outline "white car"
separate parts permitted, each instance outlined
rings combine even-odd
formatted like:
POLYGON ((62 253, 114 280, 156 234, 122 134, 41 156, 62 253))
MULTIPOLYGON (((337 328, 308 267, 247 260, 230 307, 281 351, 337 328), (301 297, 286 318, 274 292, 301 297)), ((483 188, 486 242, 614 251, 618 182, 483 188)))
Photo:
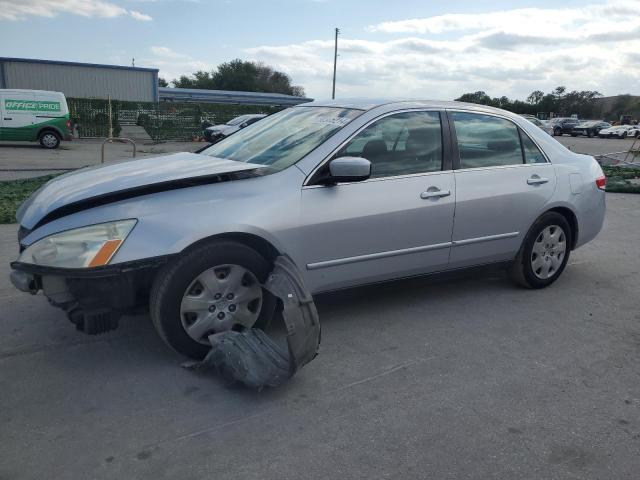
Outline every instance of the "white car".
POLYGON ((637 125, 620 125, 601 130, 597 135, 601 138, 616 138, 623 139, 629 137, 636 137, 636 138, 640 136, 640 127, 637 125))

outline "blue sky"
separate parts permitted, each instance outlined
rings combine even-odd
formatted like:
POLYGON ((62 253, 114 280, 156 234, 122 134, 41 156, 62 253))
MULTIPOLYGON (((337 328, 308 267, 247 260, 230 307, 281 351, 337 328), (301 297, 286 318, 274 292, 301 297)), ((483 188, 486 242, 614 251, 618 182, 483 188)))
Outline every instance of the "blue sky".
POLYGON ((538 2, 520 1, 454 1, 446 2, 370 0, 214 0, 0 0, 0 56, 9 56, 121 64, 130 64, 135 57, 137 66, 159 67, 163 77, 170 79, 238 57, 266 62, 289 73, 295 83, 304 86, 309 96, 320 98, 330 95, 333 27, 341 29, 337 96, 413 96, 448 99, 467 91, 484 90, 494 96, 524 97, 534 89, 548 90, 562 83, 571 89, 596 89, 607 95, 622 93, 640 94, 640 0, 635 0, 538 2))

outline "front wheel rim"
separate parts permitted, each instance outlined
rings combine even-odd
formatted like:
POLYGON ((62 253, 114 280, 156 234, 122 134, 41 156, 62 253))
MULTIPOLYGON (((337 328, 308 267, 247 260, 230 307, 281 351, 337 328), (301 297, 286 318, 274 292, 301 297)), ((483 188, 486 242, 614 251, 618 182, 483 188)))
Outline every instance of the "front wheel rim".
POLYGON ((556 275, 562 266, 566 253, 566 235, 564 229, 557 225, 551 225, 544 228, 539 234, 534 241, 530 260, 533 273, 538 278, 544 280, 550 279, 556 275))
POLYGON ((190 338, 204 345, 209 345, 208 336, 214 333, 231 330, 240 330, 253 327, 259 316, 262 307, 263 297, 261 285, 253 273, 240 265, 230 264, 224 264, 207 269, 198 275, 189 285, 183 294, 180 309, 180 318, 184 330, 190 338))

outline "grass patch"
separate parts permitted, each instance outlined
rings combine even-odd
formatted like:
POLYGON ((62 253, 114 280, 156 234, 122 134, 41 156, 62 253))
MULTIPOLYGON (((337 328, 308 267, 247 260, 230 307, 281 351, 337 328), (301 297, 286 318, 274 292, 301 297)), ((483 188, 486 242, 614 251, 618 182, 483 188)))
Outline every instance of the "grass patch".
POLYGON ((640 193, 640 168, 630 168, 615 166, 602 166, 603 170, 607 178, 606 192, 627 193, 640 193))
POLYGON ((0 181, 0 224, 16 223, 17 221, 15 217, 16 211, 20 204, 25 200, 36 190, 42 185, 57 175, 55 174, 40 177, 7 181, 0 181))

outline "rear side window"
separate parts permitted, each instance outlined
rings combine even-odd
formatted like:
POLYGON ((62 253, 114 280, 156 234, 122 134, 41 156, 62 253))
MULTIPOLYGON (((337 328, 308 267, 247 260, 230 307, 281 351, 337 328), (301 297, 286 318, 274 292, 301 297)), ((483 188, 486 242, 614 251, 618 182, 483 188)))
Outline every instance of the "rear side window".
POLYGON ((475 168, 522 164, 523 158, 518 129, 516 125, 510 121, 489 115, 461 112, 452 112, 451 115, 455 128, 460 158, 460 168, 475 168))
POLYGON ((529 164, 542 163, 546 163, 546 159, 542 153, 530 138, 521 130, 520 132, 522 143, 524 153, 525 163, 529 164))
POLYGON ((442 145, 442 132, 439 112, 421 112, 405 112, 387 116, 373 123, 360 132, 337 153, 334 158, 346 156, 356 156, 365 158, 371 162, 371 178, 389 177, 395 176, 440 171, 442 167, 443 150, 442 145))

